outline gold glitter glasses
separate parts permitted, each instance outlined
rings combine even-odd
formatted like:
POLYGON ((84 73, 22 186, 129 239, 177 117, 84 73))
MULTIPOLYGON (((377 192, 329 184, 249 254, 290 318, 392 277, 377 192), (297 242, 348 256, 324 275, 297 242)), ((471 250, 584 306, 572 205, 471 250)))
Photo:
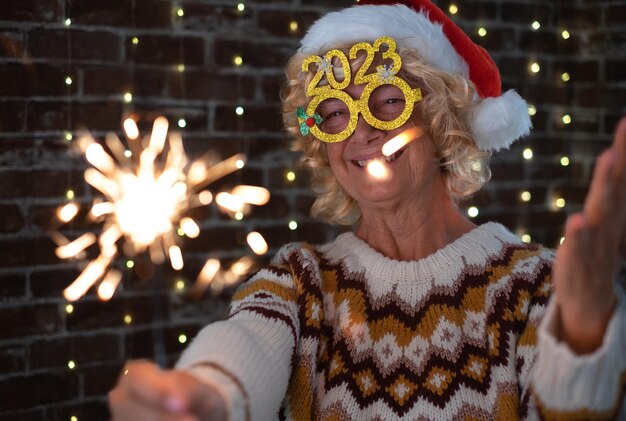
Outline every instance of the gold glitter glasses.
POLYGON ((305 59, 302 65, 302 72, 307 73, 311 64, 317 64, 316 73, 306 89, 306 95, 312 98, 306 109, 306 115, 321 115, 321 122, 310 126, 310 133, 322 141, 331 143, 345 140, 355 131, 360 113, 369 125, 380 130, 392 130, 401 126, 407 122, 413 112, 414 104, 422 99, 421 90, 417 88, 411 88, 405 80, 397 76, 402 64, 400 56, 396 52, 396 43, 391 37, 380 37, 372 44, 365 42, 358 43, 352 46, 349 53, 350 60, 356 59, 358 51, 365 51, 366 55, 362 65, 355 71, 353 85, 365 85, 360 98, 356 100, 343 90, 352 82, 352 72, 348 57, 340 50, 335 49, 327 52, 323 57, 315 55, 305 59), (383 63, 387 60, 391 60, 390 64, 382 64, 376 67, 376 73, 367 73, 378 51, 382 53, 383 63), (333 60, 338 61, 344 76, 340 83, 335 76, 333 60), (326 84, 319 84, 325 75, 326 84), (387 47, 385 51, 380 51, 383 44, 387 47))

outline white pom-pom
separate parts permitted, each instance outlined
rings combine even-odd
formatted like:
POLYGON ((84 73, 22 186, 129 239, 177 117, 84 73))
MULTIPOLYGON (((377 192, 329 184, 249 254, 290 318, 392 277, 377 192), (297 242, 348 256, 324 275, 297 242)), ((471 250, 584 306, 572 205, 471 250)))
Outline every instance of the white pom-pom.
POLYGON ((501 149, 506 149, 517 139, 529 134, 532 125, 528 111, 528 103, 513 90, 509 90, 499 97, 482 99, 469 114, 469 126, 475 141, 480 149, 484 151, 497 151, 501 149))

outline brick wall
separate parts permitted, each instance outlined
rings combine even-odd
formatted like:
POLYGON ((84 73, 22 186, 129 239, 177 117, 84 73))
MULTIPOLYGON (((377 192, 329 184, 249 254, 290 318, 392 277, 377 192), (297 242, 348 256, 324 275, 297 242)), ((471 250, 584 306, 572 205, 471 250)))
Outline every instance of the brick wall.
MULTIPOLYGON (((287 241, 302 240, 318 243, 332 239, 339 230, 308 218, 308 209, 312 201, 306 174, 296 169, 296 181, 288 181, 284 174, 292 169, 293 155, 286 151, 287 139, 281 131, 278 92, 282 68, 307 26, 326 10, 353 3, 347 0, 248 0, 241 12, 234 1, 206 0, 167 1, 153 0, 7 0, 0 11, 0 368, 0 420, 92 420, 107 419, 106 392, 113 386, 125 359, 148 358, 171 364, 185 346, 181 333, 190 339, 207 322, 224 317, 230 290, 220 295, 206 294, 198 301, 185 294, 208 255, 228 262, 248 252, 243 235, 253 228, 265 235, 272 251, 287 241), (266 186, 272 193, 271 202, 240 221, 232 221, 209 208, 197 212, 203 229, 199 239, 184 241, 185 269, 179 274, 163 268, 152 274, 140 259, 133 269, 125 269, 122 287, 110 302, 102 303, 91 293, 75 304, 70 314, 61 291, 79 274, 80 264, 58 261, 49 234, 57 207, 68 202, 67 193, 71 189, 77 202, 87 205, 97 193, 81 180, 85 162, 70 148, 77 129, 87 128, 100 140, 109 131, 120 131, 121 120, 132 113, 146 122, 163 113, 173 124, 184 118, 184 144, 191 155, 213 148, 225 157, 242 150, 249 156, 249 165, 221 185, 242 181, 266 186), (296 231, 287 228, 290 220, 299 222, 296 231), (234 108, 244 107, 244 116, 236 116, 234 108), (125 92, 132 93, 132 102, 124 101, 125 92), (236 55, 242 58, 242 66, 234 65, 236 55), (184 290, 175 288, 183 280, 184 290)), ((581 208, 596 155, 609 145, 616 121, 626 110, 626 0, 453 0, 437 3, 447 9, 452 2, 459 8, 453 18, 492 53, 502 70, 504 88, 516 88, 534 107, 534 135, 493 159, 494 181, 464 207, 477 206, 476 222, 495 220, 550 247, 558 244, 565 215, 581 208), (532 148, 532 160, 522 158, 524 148, 532 148), (563 209, 553 205, 558 197, 566 200, 563 209), (519 198, 524 190, 531 194, 528 203, 519 198), (541 67, 537 74, 529 70, 534 61, 541 67), (530 26, 535 19, 541 26, 536 30, 530 26), (561 77, 565 71, 571 78, 565 83, 561 77), (570 115, 571 123, 563 123, 563 115, 570 115), (570 159, 567 166, 560 165, 563 157, 570 159)), ((80 217, 62 231, 71 238, 95 228, 80 217)))

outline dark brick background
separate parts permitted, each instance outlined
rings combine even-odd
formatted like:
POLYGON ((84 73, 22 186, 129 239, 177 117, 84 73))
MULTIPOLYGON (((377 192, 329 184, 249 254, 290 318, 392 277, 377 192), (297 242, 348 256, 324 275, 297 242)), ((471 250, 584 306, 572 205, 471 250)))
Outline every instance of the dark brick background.
MULTIPOLYGON (((281 127, 278 90, 283 66, 310 23, 327 10, 352 4, 349 0, 250 0, 241 13, 235 1, 205 0, 167 1, 153 0, 7 0, 0 9, 0 321, 0 420, 99 420, 108 418, 105 400, 126 358, 150 358, 172 365, 185 345, 178 341, 182 333, 190 339, 206 323, 224 316, 231 290, 194 300, 173 286, 182 279, 189 288, 207 256, 220 257, 226 264, 249 252, 245 245, 245 233, 255 228, 267 237, 271 254, 283 243, 299 239, 317 243, 331 240, 340 230, 314 221, 307 215, 312 199, 306 173, 296 169, 297 179, 291 183, 284 178, 294 163, 281 127), (59 262, 48 234, 56 207, 67 202, 66 191, 72 189, 78 202, 87 205, 96 193, 83 182, 84 159, 72 153, 65 135, 86 127, 100 140, 109 131, 120 131, 121 121, 131 113, 142 118, 144 128, 158 114, 166 115, 173 125, 182 117, 188 123, 182 131, 188 151, 197 155, 211 148, 225 157, 243 150, 249 157, 249 166, 219 184, 226 187, 241 180, 271 188, 272 201, 240 221, 232 221, 209 208, 196 211, 203 229, 199 239, 184 241, 185 269, 179 274, 163 268, 159 283, 144 279, 149 272, 141 261, 125 273, 122 287, 110 302, 100 303, 92 293, 73 305, 73 313, 67 313, 62 291, 79 273, 80 263, 59 262), (134 101, 125 104, 123 93, 132 92, 134 101), (289 230, 288 221, 298 220, 298 230, 289 230), (246 109, 241 118, 233 112, 238 105, 246 109), (235 55, 243 58, 243 66, 233 65, 235 55), (175 16, 178 6, 185 10, 182 17, 175 16), (68 74, 74 83, 65 85, 68 74)), ((533 135, 493 159, 494 180, 463 207, 478 206, 476 221, 498 220, 513 230, 552 247, 557 246, 567 214, 581 209, 596 156, 610 144, 615 123, 626 110, 626 0, 453 0, 436 2, 445 9, 453 2, 460 9, 453 19, 490 51, 502 69, 504 89, 516 88, 536 109, 533 135), (564 209, 556 209, 552 204, 558 196, 567 200, 564 209), (521 158, 524 147, 534 150, 532 161, 521 158), (520 201, 520 192, 527 190, 533 195, 528 203, 520 201), (528 70, 535 60, 542 68, 536 75, 528 70), (562 155, 570 158, 569 166, 559 165, 562 155), (534 19, 542 24, 538 31, 530 28, 534 19), (476 34, 481 26, 488 31, 484 38, 476 34), (561 122, 564 114, 571 115, 571 124, 561 122), (563 71, 571 74, 568 83, 561 79, 563 71), (569 40, 560 36, 564 28, 570 32, 569 40)), ((76 236, 94 227, 79 219, 67 226, 66 235, 76 236)))

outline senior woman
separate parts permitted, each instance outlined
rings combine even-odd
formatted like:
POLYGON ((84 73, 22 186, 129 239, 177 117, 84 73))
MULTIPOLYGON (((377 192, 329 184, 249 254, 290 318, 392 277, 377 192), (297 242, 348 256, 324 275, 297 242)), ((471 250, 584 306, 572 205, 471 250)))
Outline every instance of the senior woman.
POLYGON ((478 190, 489 177, 487 159, 491 152, 507 147, 530 129, 526 103, 513 91, 501 94, 498 70, 487 54, 427 0, 361 5, 325 15, 311 27, 287 69, 288 80, 283 94, 285 123, 312 174, 317 197, 312 214, 330 222, 355 225, 355 232, 344 233, 327 245, 289 244, 282 248, 269 266, 256 273, 235 293, 227 320, 206 326, 183 354, 175 370, 163 371, 149 362, 132 362, 109 397, 114 420, 187 419, 322 420, 425 419, 594 419, 624 417, 626 365, 626 300, 614 283, 619 263, 619 250, 626 233, 626 119, 621 122, 612 148, 599 158, 585 209, 567 220, 566 240, 557 253, 524 243, 498 223, 476 226, 459 211, 456 203, 478 190), (405 140, 386 152, 383 146, 399 138, 405 140))

